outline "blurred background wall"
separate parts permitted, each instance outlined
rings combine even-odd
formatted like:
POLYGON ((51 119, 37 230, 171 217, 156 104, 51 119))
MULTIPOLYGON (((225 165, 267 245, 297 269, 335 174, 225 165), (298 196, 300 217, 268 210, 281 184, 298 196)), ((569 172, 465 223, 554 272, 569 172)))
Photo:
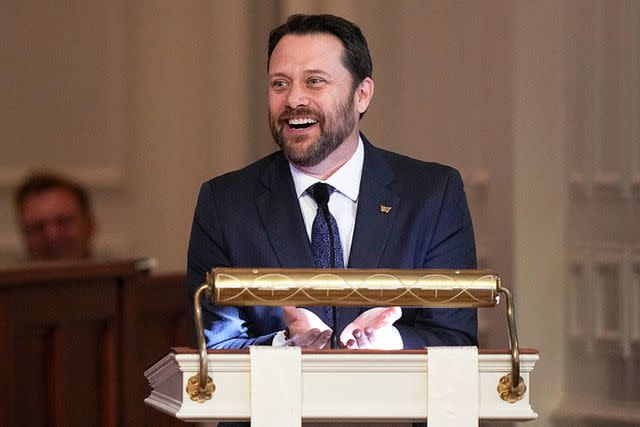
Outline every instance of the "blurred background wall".
MULTIPOLYGON (((194 202, 202 181, 246 164, 275 149, 267 125, 266 90, 266 42, 269 30, 293 12, 323 12, 339 14, 358 23, 368 39, 374 62, 375 97, 361 126, 373 144, 418 158, 450 164, 462 171, 476 229, 480 267, 494 268, 515 291, 521 345, 540 349, 542 358, 534 372, 533 402, 541 418, 530 425, 576 422, 580 425, 640 425, 640 304, 640 2, 631 0, 449 1, 398 0, 148 1, 67 1, 63 2, 0 0, 0 260, 6 264, 21 257, 22 249, 14 218, 11 190, 30 169, 43 167, 61 170, 88 184, 93 194, 99 224, 98 253, 109 257, 153 256, 160 271, 183 271, 194 202)), ((482 315, 483 346, 506 346, 504 313, 498 308, 482 315)))

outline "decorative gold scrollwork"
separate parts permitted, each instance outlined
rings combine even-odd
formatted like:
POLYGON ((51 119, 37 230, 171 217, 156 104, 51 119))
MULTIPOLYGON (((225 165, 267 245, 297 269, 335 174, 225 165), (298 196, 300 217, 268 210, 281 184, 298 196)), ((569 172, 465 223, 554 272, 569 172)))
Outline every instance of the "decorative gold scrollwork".
POLYGON ((205 402, 206 400, 210 400, 215 390, 215 386, 211 377, 207 377, 206 386, 202 389, 200 388, 200 384, 198 375, 194 375, 188 379, 186 390, 191 400, 201 403, 205 402))
POLYGON ((502 376, 497 387, 497 389, 501 399, 509 403, 514 403, 522 399, 526 391, 526 386, 523 378, 519 376, 519 381, 516 387, 513 387, 511 379, 511 374, 502 376))

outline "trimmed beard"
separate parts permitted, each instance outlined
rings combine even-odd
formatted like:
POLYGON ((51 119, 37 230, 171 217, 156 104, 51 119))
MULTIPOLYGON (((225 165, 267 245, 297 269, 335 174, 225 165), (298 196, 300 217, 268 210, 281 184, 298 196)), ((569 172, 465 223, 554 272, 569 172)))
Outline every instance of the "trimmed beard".
POLYGON ((305 107, 294 109, 289 109, 276 120, 269 111, 269 119, 271 132, 274 140, 288 160, 295 165, 303 167, 311 167, 316 166, 326 159, 330 154, 342 144, 351 133, 356 125, 356 119, 353 112, 354 108, 354 100, 351 93, 345 102, 338 106, 334 113, 330 115, 328 121, 325 115, 305 107), (305 138, 296 138, 292 141, 288 140, 283 136, 282 131, 286 123, 287 118, 304 116, 311 112, 314 117, 317 117, 320 128, 320 135, 303 150, 299 146, 305 138))

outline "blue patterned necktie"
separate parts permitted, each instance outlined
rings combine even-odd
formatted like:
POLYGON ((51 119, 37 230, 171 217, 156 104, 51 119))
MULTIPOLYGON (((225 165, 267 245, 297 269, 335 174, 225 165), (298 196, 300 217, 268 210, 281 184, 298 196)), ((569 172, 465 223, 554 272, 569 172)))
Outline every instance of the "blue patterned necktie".
POLYGON ((314 199, 318 206, 312 227, 311 240, 312 250, 316 268, 344 268, 343 253, 337 223, 335 219, 329 210, 328 205, 329 198, 335 189, 330 185, 323 183, 316 183, 308 188, 307 191, 314 199))
MULTIPOLYGON (((324 269, 329 268, 344 268, 343 254, 337 222, 329 210, 328 205, 329 198, 335 189, 331 186, 327 184, 319 182, 309 187, 307 191, 314 199, 318 206, 315 218, 313 222, 311 236, 311 244, 316 268, 324 269)), ((334 326, 337 322, 337 308, 333 307, 325 307, 328 320, 328 326, 334 330, 331 343, 331 348, 338 348, 338 331, 335 330, 334 326)))

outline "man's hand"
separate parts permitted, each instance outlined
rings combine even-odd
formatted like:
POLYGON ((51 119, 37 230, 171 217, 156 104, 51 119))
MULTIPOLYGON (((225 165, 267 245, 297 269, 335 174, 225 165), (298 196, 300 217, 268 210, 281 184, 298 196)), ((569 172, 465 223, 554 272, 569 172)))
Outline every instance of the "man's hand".
POLYGON ((319 317, 312 312, 306 309, 289 306, 283 307, 284 321, 289 331, 290 335, 291 345, 307 348, 321 349, 325 347, 331 338, 332 331, 319 317))
POLYGON ((343 346, 350 349, 383 349, 387 350, 402 349, 402 339, 398 331, 392 324, 402 316, 402 311, 400 307, 381 307, 370 309, 364 312, 344 329, 340 336, 340 340, 343 346))

